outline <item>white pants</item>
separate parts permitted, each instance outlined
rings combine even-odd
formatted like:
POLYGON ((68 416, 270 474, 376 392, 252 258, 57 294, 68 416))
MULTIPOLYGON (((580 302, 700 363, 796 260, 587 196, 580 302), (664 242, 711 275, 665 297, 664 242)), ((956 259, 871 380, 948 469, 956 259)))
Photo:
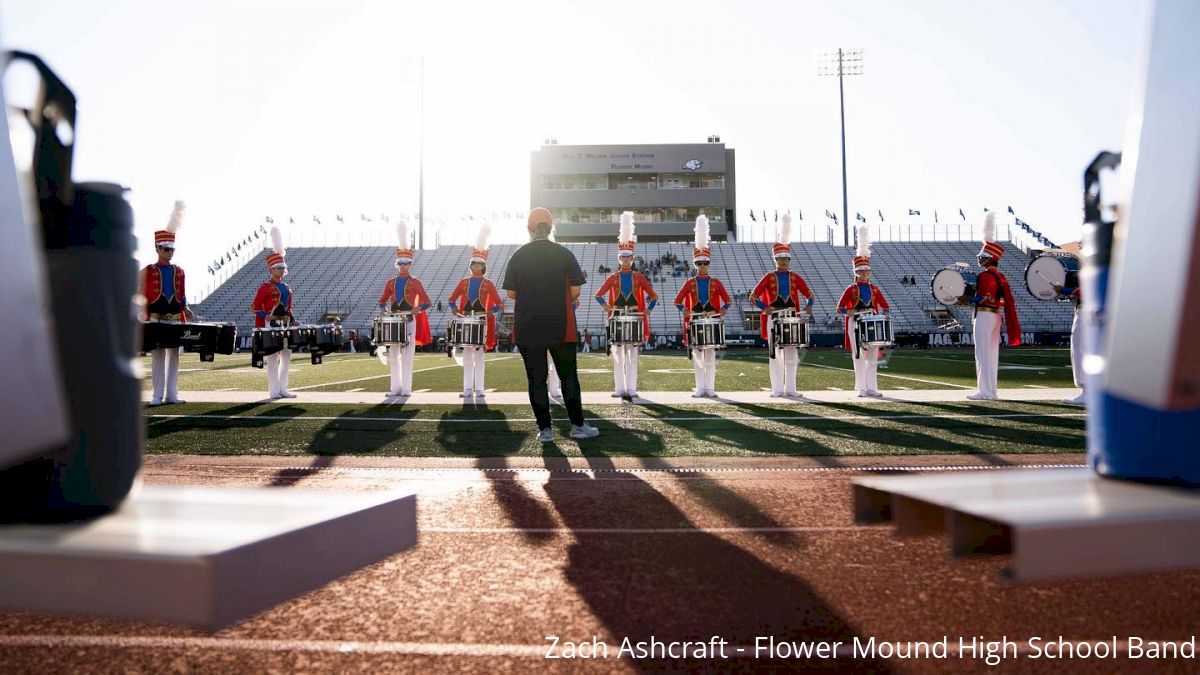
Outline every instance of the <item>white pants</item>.
POLYGON ((974 349, 977 373, 977 384, 979 393, 989 397, 997 397, 999 344, 1001 329, 1001 318, 998 313, 981 311, 977 311, 974 318, 974 349))
POLYGON ((289 373, 291 357, 291 349, 285 348, 278 352, 266 356, 264 360, 267 373, 269 397, 277 398, 284 393, 288 392, 289 373))
POLYGON ((592 338, 588 337, 583 340, 583 347, 582 351, 585 353, 591 352, 591 339, 592 338))
POLYGON ((852 319, 849 333, 852 361, 855 374, 855 387, 858 392, 865 393, 878 391, 877 369, 880 347, 876 346, 866 346, 860 351, 856 349, 858 342, 857 331, 853 329, 854 323, 852 319))
MULTIPOLYGON (((781 347, 774 349, 775 357, 769 359, 769 372, 772 390, 772 394, 777 395, 796 394, 796 375, 798 363, 798 347, 781 347)), ((774 346, 774 332, 768 329, 769 348, 774 346)))
POLYGON ((548 365, 547 378, 548 395, 553 398, 562 399, 561 380, 557 374, 552 357, 548 351, 547 354, 548 365))
POLYGON ((701 394, 707 393, 715 395, 716 349, 691 349, 693 367, 695 378, 695 392, 701 394))
POLYGON ((179 360, 179 348, 169 349, 161 348, 152 350, 151 354, 152 358, 152 402, 159 402, 163 401, 165 388, 165 399, 169 401, 178 399, 177 387, 179 360))
POLYGON ((411 325, 410 328, 410 340, 406 345, 388 344, 387 358, 390 375, 390 395, 412 395, 412 375, 415 350, 415 341, 411 340, 411 325))
POLYGON ((463 362, 463 392, 475 392, 482 394, 484 390, 484 348, 470 346, 462 348, 463 362))
POLYGON ((1083 328, 1081 324, 1080 310, 1076 308, 1071 326, 1070 351, 1072 370, 1074 383, 1076 387, 1083 388, 1085 384, 1085 377, 1082 364, 1084 355, 1085 347, 1083 343, 1083 328))
POLYGON ((611 349, 614 362, 614 370, 615 392, 619 394, 636 394, 638 377, 637 362, 639 351, 639 345, 620 345, 614 344, 611 349))

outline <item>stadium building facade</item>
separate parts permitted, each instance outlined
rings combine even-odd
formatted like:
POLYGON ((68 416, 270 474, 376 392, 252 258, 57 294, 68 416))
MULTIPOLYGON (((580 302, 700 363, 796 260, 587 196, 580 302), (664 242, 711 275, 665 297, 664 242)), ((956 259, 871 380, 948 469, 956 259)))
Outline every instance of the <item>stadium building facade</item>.
POLYGON ((736 241, 735 165, 734 152, 715 137, 709 143, 638 145, 560 145, 551 141, 531 153, 531 208, 539 205, 550 209, 556 220, 556 239, 561 242, 615 242, 621 213, 626 210, 634 212, 639 242, 680 242, 692 239, 695 218, 702 212, 709 218, 713 241, 736 241))

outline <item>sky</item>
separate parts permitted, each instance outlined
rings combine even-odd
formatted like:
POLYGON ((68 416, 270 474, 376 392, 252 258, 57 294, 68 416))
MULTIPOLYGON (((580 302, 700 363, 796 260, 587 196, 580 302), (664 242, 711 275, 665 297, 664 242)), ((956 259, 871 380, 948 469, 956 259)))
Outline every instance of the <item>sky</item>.
MULTIPOLYGON (((529 154, 550 136, 565 144, 702 142, 714 132, 736 152, 737 213, 744 223, 748 209, 801 211, 808 223, 826 210, 841 211, 841 177, 837 78, 816 76, 816 52, 837 47, 865 49, 864 74, 845 79, 849 212, 904 223, 909 208, 953 220, 961 207, 976 222, 984 207, 1007 208, 1056 241, 1078 240, 1082 169, 1099 150, 1122 148, 1149 9, 1148 0, 962 2, 955 0, 576 2, 424 2, 308 1, 0 0, 0 43, 42 55, 80 100, 74 178, 127 184, 143 241, 166 223, 175 198, 190 204, 177 262, 200 269, 264 218, 333 221, 333 214, 409 214, 417 212, 420 141, 423 129, 426 220, 454 222, 464 214, 529 210, 529 154)), ((31 99, 29 73, 13 68, 4 81, 10 104, 31 99)), ((496 239, 513 240, 521 233, 501 231, 496 239)))

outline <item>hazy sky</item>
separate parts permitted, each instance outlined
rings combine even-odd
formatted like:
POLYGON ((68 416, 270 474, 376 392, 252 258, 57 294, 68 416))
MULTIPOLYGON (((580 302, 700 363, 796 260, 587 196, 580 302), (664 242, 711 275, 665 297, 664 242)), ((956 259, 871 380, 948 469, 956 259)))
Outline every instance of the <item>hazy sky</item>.
MULTIPOLYGON (((418 90, 413 60, 425 57, 426 216, 528 209, 529 153, 549 135, 564 143, 699 143, 715 132, 736 151, 739 218, 749 209, 803 209, 807 223, 827 209, 841 210, 837 80, 815 75, 815 51, 840 46, 866 49, 865 75, 846 79, 850 212, 905 221, 909 207, 954 220, 961 205, 975 218, 983 206, 1012 207, 1056 241, 1078 238, 1081 170, 1097 151, 1122 146, 1147 6, 1141 0, 967 2, 963 1, 633 2, 216 2, 0 0, 0 40, 43 56, 80 98, 75 177, 129 184, 143 232, 163 226, 176 197, 192 204, 180 261, 203 268, 220 247, 268 214, 297 216, 416 211, 418 90)), ((8 78, 10 100, 22 100, 14 89, 24 82, 17 72, 8 78)))

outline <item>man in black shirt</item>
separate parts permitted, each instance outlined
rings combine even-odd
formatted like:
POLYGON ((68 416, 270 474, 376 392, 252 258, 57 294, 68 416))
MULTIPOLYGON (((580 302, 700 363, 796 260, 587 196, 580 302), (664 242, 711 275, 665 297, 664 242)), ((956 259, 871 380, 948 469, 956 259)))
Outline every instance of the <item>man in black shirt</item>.
POLYGON ((530 211, 528 224, 531 242, 517 250, 510 259, 504 277, 503 288, 515 303, 512 337, 522 356, 527 376, 530 402, 539 428, 538 441, 545 443, 553 441, 547 383, 548 353, 561 380, 563 398, 572 426, 569 437, 579 439, 595 437, 600 431, 584 422, 576 362, 577 335, 573 307, 577 302, 585 277, 576 259, 570 251, 549 239, 552 228, 552 215, 547 209, 539 207, 530 211))

